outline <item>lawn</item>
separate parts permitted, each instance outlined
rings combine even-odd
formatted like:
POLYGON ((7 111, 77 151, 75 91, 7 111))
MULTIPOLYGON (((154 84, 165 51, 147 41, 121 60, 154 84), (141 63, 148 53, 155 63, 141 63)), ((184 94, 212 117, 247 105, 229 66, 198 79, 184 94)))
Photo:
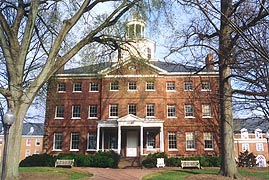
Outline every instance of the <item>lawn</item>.
POLYGON ((19 180, 43 180, 45 176, 46 177, 49 177, 49 179, 65 180, 76 180, 89 178, 93 175, 85 172, 77 171, 76 171, 70 168, 58 168, 40 167, 20 167, 19 170, 21 177, 21 179, 19 180))
MULTIPOLYGON (((191 179, 195 179, 195 177, 199 177, 199 179, 208 179, 212 174, 212 180, 214 176, 214 178, 219 179, 222 177, 218 176, 217 178, 216 174, 218 174, 219 168, 206 168, 202 169, 182 169, 169 171, 165 171, 151 174, 144 177, 143 176, 143 180, 160 180, 158 179, 167 180, 178 180, 191 179), (204 177, 204 178, 201 177, 205 176, 204 177)), ((242 176, 247 177, 251 179, 255 177, 255 179, 269 179, 269 169, 267 168, 250 168, 252 169, 246 168, 241 168, 240 167, 239 172, 242 176)), ((227 178, 222 178, 225 179, 227 178)))

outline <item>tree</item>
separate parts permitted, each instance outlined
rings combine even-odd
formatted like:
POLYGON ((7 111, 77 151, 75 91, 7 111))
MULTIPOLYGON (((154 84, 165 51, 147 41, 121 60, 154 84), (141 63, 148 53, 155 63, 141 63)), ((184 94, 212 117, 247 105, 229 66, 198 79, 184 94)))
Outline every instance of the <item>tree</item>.
POLYGON ((7 1, 5 0, 0 2, 0 71, 1 75, 0 84, 0 94, 5 98, 8 108, 12 110, 16 117, 15 121, 11 128, 9 139, 6 179, 14 179, 18 178, 18 164, 21 141, 21 134, 25 115, 29 107, 40 89, 54 73, 73 57, 85 46, 89 44, 96 43, 102 44, 113 48, 113 50, 117 49, 119 39, 103 32, 111 27, 130 9, 140 0, 120 0, 116 1, 112 0, 90 0, 78 1, 56 0, 35 0, 29 1, 17 0, 7 1), (101 15, 101 9, 105 9, 109 6, 105 15, 101 15), (80 33, 84 27, 88 31, 84 34, 80 33))
POLYGON ((232 100, 233 94, 237 90, 232 88, 231 81, 232 77, 236 77, 232 73, 237 72, 232 68, 236 68, 235 64, 239 62, 238 57, 238 53, 245 53, 244 49, 239 50, 239 44, 244 45, 249 45, 250 49, 261 56, 264 55, 260 48, 255 48, 252 43, 257 34, 251 33, 252 30, 258 27, 262 24, 266 24, 268 27, 268 12, 269 5, 267 1, 263 0, 259 1, 253 0, 240 0, 236 1, 230 0, 213 1, 197 0, 178 0, 177 2, 185 8, 185 13, 190 15, 189 26, 182 26, 185 28, 180 32, 178 31, 174 36, 175 42, 172 43, 171 54, 178 52, 182 53, 182 49, 188 49, 189 53, 198 59, 206 53, 215 53, 218 57, 218 61, 214 62, 218 65, 219 72, 220 114, 221 148, 221 152, 222 162, 220 172, 222 175, 234 178, 240 178, 236 168, 234 153, 233 130, 233 114, 232 110, 233 104, 232 100))

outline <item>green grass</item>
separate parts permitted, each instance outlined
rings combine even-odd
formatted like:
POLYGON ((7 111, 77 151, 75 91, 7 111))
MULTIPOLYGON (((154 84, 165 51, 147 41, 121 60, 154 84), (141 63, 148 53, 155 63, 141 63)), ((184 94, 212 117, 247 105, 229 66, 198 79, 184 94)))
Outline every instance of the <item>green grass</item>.
POLYGON ((44 173, 61 174, 68 174, 69 176, 69 180, 76 180, 92 176, 92 174, 87 174, 82 172, 78 172, 73 170, 69 171, 71 170, 68 168, 66 168, 66 171, 64 168, 58 169, 59 168, 42 167, 20 167, 19 170, 19 172, 25 172, 34 173, 32 172, 39 173, 44 173))
MULTIPOLYGON (((143 180, 160 180, 158 179, 167 180, 183 180, 184 178, 185 177, 189 175, 200 174, 216 174, 219 172, 219 168, 205 168, 205 169, 198 170, 200 169, 186 169, 174 170, 159 172, 147 175, 148 176, 143 177, 143 180)), ((246 168, 241 169, 240 167, 239 172, 242 176, 250 176, 257 177, 265 179, 269 179, 269 169, 267 168, 250 168, 252 169, 246 168)))

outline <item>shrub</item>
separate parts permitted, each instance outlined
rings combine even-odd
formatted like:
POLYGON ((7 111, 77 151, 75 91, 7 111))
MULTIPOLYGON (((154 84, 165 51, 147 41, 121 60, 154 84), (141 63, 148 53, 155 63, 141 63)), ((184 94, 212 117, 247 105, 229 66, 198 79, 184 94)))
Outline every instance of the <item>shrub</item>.
POLYGON ((106 167, 117 168, 118 166, 118 164, 120 160, 120 155, 111 150, 110 151, 106 151, 104 152, 98 151, 93 157, 93 163, 95 167, 106 167))
POLYGON ((181 159, 176 157, 171 157, 167 159, 165 163, 166 166, 173 167, 177 167, 181 165, 180 161, 181 163, 181 159))
POLYGON ((56 157, 52 156, 53 155, 43 154, 34 154, 34 155, 26 157, 25 159, 20 162, 19 166, 22 167, 27 167, 38 166, 53 167, 55 165, 56 157))

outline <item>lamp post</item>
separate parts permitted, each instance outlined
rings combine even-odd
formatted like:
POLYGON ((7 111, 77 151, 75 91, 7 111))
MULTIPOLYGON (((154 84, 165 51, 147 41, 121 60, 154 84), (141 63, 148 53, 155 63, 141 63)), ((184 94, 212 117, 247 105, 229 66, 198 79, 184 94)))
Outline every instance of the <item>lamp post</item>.
POLYGON ((4 148, 2 164, 2 169, 1 180, 5 180, 6 170, 6 158, 7 154, 8 140, 9 130, 15 119, 15 117, 11 110, 9 109, 7 113, 5 115, 4 113, 2 124, 3 122, 4 132, 4 148))

